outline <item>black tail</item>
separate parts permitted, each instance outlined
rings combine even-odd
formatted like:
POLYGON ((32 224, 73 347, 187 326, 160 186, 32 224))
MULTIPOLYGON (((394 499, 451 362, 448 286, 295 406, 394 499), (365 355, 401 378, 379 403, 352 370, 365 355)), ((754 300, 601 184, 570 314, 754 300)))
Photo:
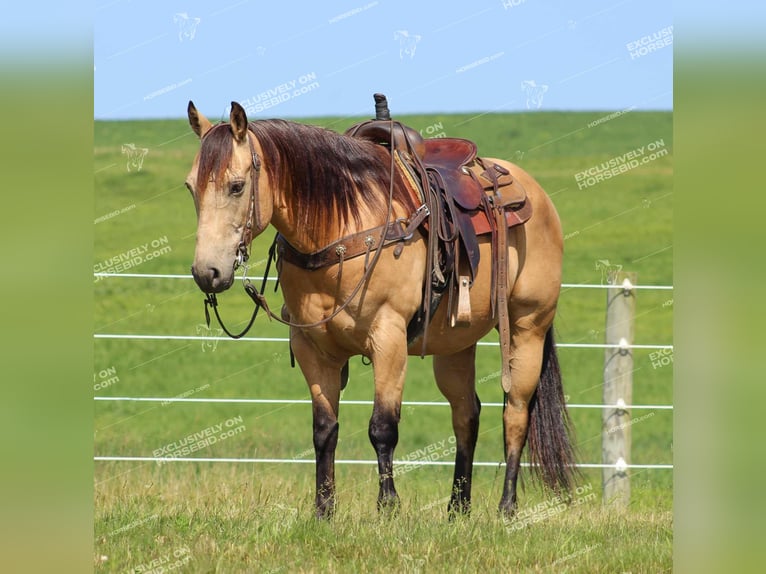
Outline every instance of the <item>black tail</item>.
POLYGON ((579 473, 575 465, 575 452, 571 441, 573 437, 572 425, 566 407, 562 384, 562 379, 553 336, 552 325, 546 334, 540 381, 529 407, 528 449, 532 471, 547 486, 556 491, 570 492, 579 473))

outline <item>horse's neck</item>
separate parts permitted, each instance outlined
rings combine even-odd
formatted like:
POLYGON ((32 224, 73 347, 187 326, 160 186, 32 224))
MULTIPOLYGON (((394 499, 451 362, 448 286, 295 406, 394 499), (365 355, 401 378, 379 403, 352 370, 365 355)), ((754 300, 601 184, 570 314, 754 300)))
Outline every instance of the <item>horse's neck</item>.
POLYGON ((316 252, 341 238, 378 225, 365 223, 360 227, 350 221, 343 227, 339 226, 323 235, 317 234, 315 230, 309 229, 301 222, 296 221, 295 217, 296 211, 289 201, 285 202, 278 199, 275 203, 271 223, 290 245, 300 252, 308 254, 316 252))
POLYGON ((317 238, 311 236, 306 229, 294 220, 295 211, 288 203, 283 206, 275 205, 271 223, 284 238, 291 245, 299 251, 303 253, 311 253, 319 250, 322 246, 317 238))

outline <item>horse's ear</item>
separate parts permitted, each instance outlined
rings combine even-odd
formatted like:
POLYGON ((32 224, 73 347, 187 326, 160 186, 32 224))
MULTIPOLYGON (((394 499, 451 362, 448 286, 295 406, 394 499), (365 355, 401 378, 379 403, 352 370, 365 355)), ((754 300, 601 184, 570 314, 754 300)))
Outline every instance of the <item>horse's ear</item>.
POLYGON ((230 123, 232 132, 236 141, 239 143, 245 142, 247 137, 248 123, 245 110, 239 103, 233 101, 231 102, 230 123))
POLYGON ((211 122, 203 115, 198 112, 192 101, 189 101, 188 107, 187 109, 189 122, 195 134, 201 139, 212 126, 211 122))

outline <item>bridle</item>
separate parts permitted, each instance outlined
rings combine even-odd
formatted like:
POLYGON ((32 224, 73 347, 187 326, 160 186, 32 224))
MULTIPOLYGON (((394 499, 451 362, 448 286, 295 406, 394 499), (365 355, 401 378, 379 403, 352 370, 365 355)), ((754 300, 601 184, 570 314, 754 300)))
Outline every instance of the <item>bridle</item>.
POLYGON ((253 226, 254 222, 260 227, 260 215, 256 210, 256 197, 258 193, 258 183, 261 167, 261 161, 256 151, 248 129, 247 135, 251 156, 251 165, 252 169, 250 191, 250 198, 247 218, 242 230, 241 238, 237 247, 235 259, 233 264, 235 272, 241 265, 245 268, 243 280, 245 290, 256 302, 252 316, 246 327, 238 334, 232 333, 225 325, 219 314, 216 293, 207 293, 204 302, 204 308, 207 327, 209 328, 210 324, 209 307, 212 307, 219 323, 226 334, 232 338, 238 339, 244 336, 250 329, 258 313, 259 305, 253 294, 262 296, 265 286, 273 256, 274 247, 272 246, 263 279, 263 284, 261 288, 261 293, 257 293, 247 277, 247 263, 249 259, 249 246, 253 237, 253 226))
POLYGON ((234 270, 247 262, 249 258, 248 247, 252 241, 253 227, 254 220, 260 229, 260 214, 256 212, 255 205, 256 197, 258 194, 258 182, 260 174, 261 162, 248 131, 247 135, 252 161, 252 167, 249 208, 246 222, 243 228, 241 239, 238 245, 236 258, 234 264, 234 270))
MULTIPOLYGON (((294 323, 274 314, 269 307, 264 294, 271 265, 275 257, 279 233, 276 234, 270 248, 260 291, 247 278, 247 262, 249 258, 248 247, 253 239, 253 223, 257 225, 259 229, 263 229, 259 214, 256 210, 256 197, 258 193, 258 181, 262 162, 255 149, 249 128, 247 134, 252 160, 250 195, 248 214, 236 252, 234 269, 244 265, 243 287, 254 303, 254 310, 246 327, 238 334, 232 333, 224 324, 219 314, 216 293, 207 293, 203 303, 207 327, 211 326, 209 308, 213 308, 216 317, 221 327, 228 336, 234 339, 238 339, 244 336, 252 326, 260 308, 262 308, 269 318, 288 326, 302 329, 320 326, 332 320, 347 307, 367 282, 380 256, 390 227, 397 222, 390 221, 393 210, 394 174, 395 166, 393 148, 394 150, 393 129, 390 145, 392 150, 390 167, 391 173, 387 207, 386 223, 381 227, 382 231, 372 259, 365 266, 365 272, 346 300, 330 314, 322 319, 313 323, 303 324, 294 323)), ((342 269, 343 259, 339 263, 342 269)), ((274 290, 278 288, 278 279, 274 290)))

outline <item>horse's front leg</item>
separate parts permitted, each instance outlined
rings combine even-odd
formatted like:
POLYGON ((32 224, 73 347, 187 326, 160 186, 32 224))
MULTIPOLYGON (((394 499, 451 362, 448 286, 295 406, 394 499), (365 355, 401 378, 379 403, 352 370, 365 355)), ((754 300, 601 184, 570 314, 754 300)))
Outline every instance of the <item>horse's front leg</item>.
POLYGON ((394 485, 393 462, 394 450, 398 442, 398 425, 400 418, 401 403, 407 363, 406 335, 404 329, 398 332, 388 329, 384 340, 377 340, 374 346, 375 350, 371 357, 373 364, 375 387, 375 393, 373 411, 369 425, 369 437, 377 456, 379 475, 379 493, 377 503, 379 511, 398 508, 399 498, 394 485))
POLYGON ((475 390, 475 360, 476 344, 453 355, 436 355, 433 359, 433 368, 437 384, 443 394, 449 401, 452 411, 452 421, 456 442, 456 453, 454 475, 451 495, 448 510, 449 517, 453 518, 456 514, 469 514, 471 505, 472 474, 475 448, 478 436, 481 404, 475 390))
POLYGON ((338 415, 341 379, 341 367, 345 362, 336 363, 321 355, 311 341, 297 329, 293 329, 291 337, 292 348, 310 390, 312 401, 313 423, 313 440, 316 457, 316 514, 318 518, 328 518, 333 515, 336 501, 336 492, 334 466, 339 427, 338 415))

